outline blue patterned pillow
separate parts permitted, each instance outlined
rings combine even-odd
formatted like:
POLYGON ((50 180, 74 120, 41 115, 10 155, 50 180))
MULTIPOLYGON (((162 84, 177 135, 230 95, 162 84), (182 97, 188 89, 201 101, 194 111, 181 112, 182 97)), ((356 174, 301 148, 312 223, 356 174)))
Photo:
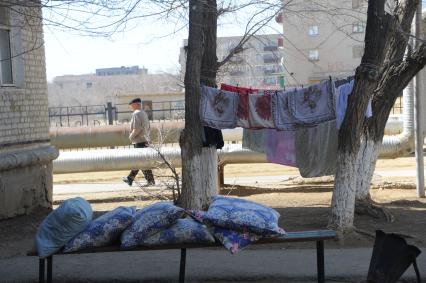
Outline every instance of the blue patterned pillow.
POLYGON ((148 206, 142 209, 137 211, 132 223, 121 235, 121 249, 130 249, 142 244, 145 239, 166 228, 177 222, 177 220, 184 215, 184 209, 181 208, 174 205, 170 202, 160 202, 148 206))
POLYGON ((220 227, 237 231, 249 232, 264 236, 282 235, 286 233, 278 225, 278 219, 280 215, 277 211, 264 205, 243 199, 220 196, 215 196, 204 218, 204 221, 209 224, 220 227))
POLYGON ((107 246, 116 242, 119 240, 121 234, 131 223, 136 210, 136 207, 125 207, 121 206, 102 215, 90 223, 88 227, 82 232, 69 241, 64 248, 64 252, 72 252, 82 250, 88 248, 107 246))
POLYGON ((155 234, 152 236, 142 241, 142 245, 150 246, 157 245, 165 244, 169 244, 210 243, 214 243, 215 241, 213 237, 209 231, 206 226, 190 218, 186 218, 184 219, 178 219, 177 222, 168 228, 155 234))

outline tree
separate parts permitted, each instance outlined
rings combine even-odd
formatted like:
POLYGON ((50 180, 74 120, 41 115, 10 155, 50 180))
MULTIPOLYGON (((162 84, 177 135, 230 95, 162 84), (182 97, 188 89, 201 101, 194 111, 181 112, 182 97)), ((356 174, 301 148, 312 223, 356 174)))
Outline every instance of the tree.
POLYGON ((369 0, 368 5, 368 14, 365 41, 365 51, 360 66, 356 69, 354 90, 348 101, 348 109, 339 134, 339 142, 337 166, 329 226, 343 232, 352 231, 356 199, 359 206, 371 203, 369 188, 378 155, 378 151, 384 135, 385 124, 397 97, 410 81, 426 64, 426 47, 424 43, 419 48, 404 59, 404 53, 407 47, 410 34, 411 25, 419 0, 397 1, 392 15, 384 12, 385 0, 369 0), (364 113, 370 98, 372 99, 373 117, 365 119, 364 113))

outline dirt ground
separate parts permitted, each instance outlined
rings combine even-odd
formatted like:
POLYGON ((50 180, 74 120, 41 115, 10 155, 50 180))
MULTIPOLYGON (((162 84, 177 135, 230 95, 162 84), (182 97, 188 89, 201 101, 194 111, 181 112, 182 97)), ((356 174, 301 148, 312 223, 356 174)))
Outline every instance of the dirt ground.
MULTIPOLYGON (((277 209, 281 213, 280 226, 289 231, 317 229, 326 229, 332 193, 333 179, 329 177, 310 179, 299 178, 297 169, 277 165, 265 164, 249 164, 247 165, 226 165, 225 170, 225 177, 240 176, 268 176, 293 175, 293 178, 276 182, 259 182, 248 184, 227 184, 222 188, 221 193, 240 197, 259 202, 277 209)), ((375 175, 373 181, 371 193, 372 197, 377 203, 386 208, 393 214, 395 220, 391 222, 362 215, 356 215, 355 224, 358 232, 345 237, 342 241, 327 244, 333 247, 371 247, 374 240, 373 236, 376 229, 404 234, 408 237, 409 242, 422 247, 426 247, 426 199, 416 198, 415 177, 398 177, 398 172, 410 170, 415 170, 415 163, 414 156, 389 160, 379 160, 375 171, 396 172, 390 177, 375 175)), ((49 211, 45 210, 38 210, 33 214, 0 221, 0 258, 5 258, 22 255, 32 246, 33 240, 37 227, 49 211)), ((163 190, 160 186, 142 189, 135 186, 129 191, 95 193, 85 193, 79 194, 91 203, 96 216, 121 205, 134 205, 141 207, 159 200, 153 194, 159 193, 170 198, 171 192, 163 190)), ((116 183, 128 172, 116 171, 114 172, 103 172, 54 175, 54 184, 91 183, 116 183)), ((59 195, 54 193, 54 201, 55 207, 64 200, 78 194, 59 195)), ((165 172, 155 171, 158 176, 165 172)), ((307 243, 306 247, 312 248, 312 244, 307 243)), ((299 247, 304 248, 305 244, 301 243, 299 247)))

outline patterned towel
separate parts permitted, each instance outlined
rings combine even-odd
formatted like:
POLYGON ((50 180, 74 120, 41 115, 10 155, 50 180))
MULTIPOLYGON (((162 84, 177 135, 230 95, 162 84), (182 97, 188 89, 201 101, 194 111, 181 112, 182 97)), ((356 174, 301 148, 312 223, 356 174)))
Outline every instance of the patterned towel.
POLYGON ((289 109, 288 100, 290 92, 291 94, 295 90, 291 90, 287 91, 278 91, 274 97, 273 95, 272 105, 273 115, 275 126, 277 130, 294 130, 296 124, 294 119, 289 109))
POLYGON ((297 124, 308 126, 316 125, 322 122, 333 120, 336 119, 334 101, 334 89, 330 80, 323 81, 324 82, 299 89, 289 93, 288 101, 289 109, 297 124))
POLYGON ((214 128, 219 129, 236 128, 236 117, 238 102, 238 97, 237 93, 225 91, 210 87, 202 86, 201 89, 201 93, 200 114, 202 122, 205 126, 208 126, 214 128))
MULTIPOLYGON (((255 94, 249 94, 249 116, 248 120, 249 122, 249 128, 253 129, 266 128, 275 128, 275 124, 273 120, 272 109, 272 98, 274 94, 275 96, 275 91, 265 91, 255 94)), ((239 123, 239 117, 237 117, 237 126, 239 123)))
POLYGON ((224 90, 228 91, 237 92, 239 97, 238 107, 237 112, 237 127, 248 128, 250 128, 249 115, 249 94, 251 94, 259 92, 259 90, 258 89, 254 89, 242 87, 238 87, 225 84, 221 84, 221 89, 224 90))

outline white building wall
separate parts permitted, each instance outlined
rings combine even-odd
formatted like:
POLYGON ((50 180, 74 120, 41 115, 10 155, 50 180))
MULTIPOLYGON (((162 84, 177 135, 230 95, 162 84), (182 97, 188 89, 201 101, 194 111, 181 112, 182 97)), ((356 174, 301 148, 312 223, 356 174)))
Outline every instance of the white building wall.
POLYGON ((4 17, 1 28, 10 30, 10 43, 12 55, 13 84, 0 85, 0 219, 31 212, 35 207, 51 207, 52 201, 52 168, 51 161, 57 157, 57 150, 50 146, 49 140, 48 103, 45 66, 45 57, 43 43, 43 36, 41 20, 41 9, 35 8, 24 8, 15 6, 12 13, 8 7, 3 8, 3 15, 8 14, 8 20, 4 17))

